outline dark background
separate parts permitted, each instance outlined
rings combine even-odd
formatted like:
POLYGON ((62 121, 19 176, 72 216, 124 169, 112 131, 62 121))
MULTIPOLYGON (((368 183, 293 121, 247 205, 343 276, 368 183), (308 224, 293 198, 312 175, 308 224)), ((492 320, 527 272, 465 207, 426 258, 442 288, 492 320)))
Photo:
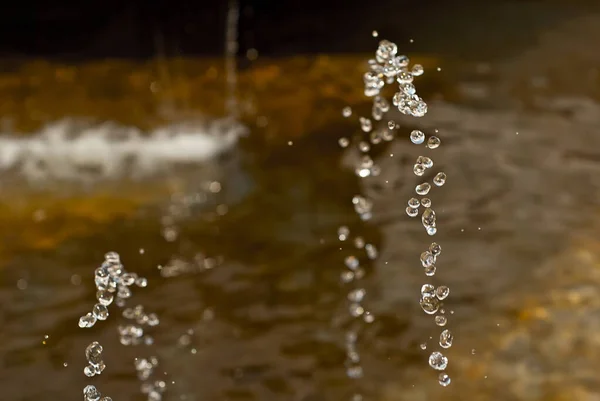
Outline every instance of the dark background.
MULTIPOLYGON (((296 54, 371 51, 373 46, 371 31, 376 28, 382 36, 389 37, 400 43, 414 39, 414 51, 442 54, 462 52, 461 57, 486 54, 493 58, 502 48, 516 49, 535 40, 535 31, 581 14, 597 11, 600 7, 600 0, 465 0, 461 1, 435 0, 410 1, 402 0, 359 1, 355 0, 257 0, 253 1, 243 0, 240 4, 240 54, 255 46, 262 55, 282 56, 296 54)), ((0 57, 49 57, 76 60, 112 57, 137 59, 158 56, 179 56, 218 55, 223 53, 227 1, 219 0, 178 1, 102 0, 50 2, 46 1, 22 0, 3 6, 0 27, 0 57)))

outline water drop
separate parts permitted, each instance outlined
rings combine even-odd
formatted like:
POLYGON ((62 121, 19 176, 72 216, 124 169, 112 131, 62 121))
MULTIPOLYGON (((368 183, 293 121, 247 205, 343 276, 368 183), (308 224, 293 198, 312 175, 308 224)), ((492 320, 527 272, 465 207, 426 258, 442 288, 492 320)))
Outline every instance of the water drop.
POLYGON ((408 202, 408 206, 415 209, 419 207, 420 205, 420 204, 419 200, 413 197, 414 198, 410 198, 408 202))
POLYGON ((135 284, 139 287, 146 287, 147 285, 147 279, 143 277, 139 277, 135 280, 135 284))
POLYGON ((445 173, 441 172, 440 172, 436 174, 436 175, 433 179, 433 183, 437 186, 442 186, 445 184, 446 180, 447 177, 445 173))
POLYGON ((420 300, 420 305, 423 311, 428 314, 431 315, 435 314, 439 309, 440 305, 440 303, 438 299, 434 297, 428 296, 422 296, 420 300))
POLYGON ((413 130, 410 135, 410 140, 415 144, 421 144, 424 142, 425 136, 423 132, 418 130, 413 130))
POLYGON ((430 208, 426 208, 422 215, 422 223, 425 227, 434 226, 436 223, 436 215, 434 210, 430 208))
POLYGON ((424 156, 419 156, 417 159, 416 163, 424 165, 425 168, 429 168, 433 167, 433 161, 431 158, 424 156))
POLYGON ((342 113, 343 117, 347 118, 351 116, 352 115, 352 111, 351 107, 347 106, 343 108, 342 113))
POLYGON ((370 260, 373 260, 377 258, 378 254, 377 248, 372 244, 366 244, 365 249, 367 256, 370 260))
POLYGON ((438 286, 436 290, 436 295, 438 299, 443 300, 448 297, 450 291, 449 287, 445 286, 438 286))
POLYGON ((106 306, 99 303, 94 305, 93 310, 92 312, 94 317, 99 320, 105 320, 108 318, 109 314, 108 310, 106 306))
POLYGON ((352 302, 359 303, 363 300, 365 295, 366 295, 366 291, 363 289, 355 289, 350 292, 347 297, 352 302))
POLYGON ((362 117, 361 116, 359 120, 360 122, 361 128, 363 132, 370 132, 372 129, 372 123, 370 119, 362 117))
POLYGON ((396 128, 396 124, 395 121, 391 120, 389 121, 388 122, 388 127, 391 131, 392 130, 396 128))
POLYGON ((426 350, 427 346, 426 343, 422 343, 421 342, 420 347, 422 350, 426 350))
POLYGON ((435 257, 439 256, 441 254, 441 250, 442 250, 440 245, 434 242, 433 241, 429 247, 429 250, 434 256, 435 257))
POLYGON ((87 314, 81 317, 80 318, 79 323, 79 327, 82 328, 87 328, 91 327, 95 324, 97 319, 91 314, 93 313, 87 313, 87 314))
POLYGON ((424 297, 433 297, 435 294, 435 286, 434 286, 431 284, 423 284, 421 288, 421 296, 424 297))
POLYGON ((372 36, 374 37, 378 37, 378 33, 375 29, 373 32, 372 30, 372 36))
POLYGON ((429 358, 429 364, 433 369, 438 370, 444 370, 447 368, 448 364, 448 359, 442 353, 435 351, 437 352, 432 352, 432 353, 429 358))
POLYGON ((365 242, 363 238, 359 236, 354 239, 354 244, 356 248, 361 249, 365 246, 365 242))
POLYGON ((409 206, 406 207, 406 212, 409 217, 415 217, 418 215, 419 211, 417 208, 413 208, 409 206))
POLYGON ((338 140, 338 143, 340 147, 345 148, 349 145, 349 141, 348 138, 343 137, 338 140))
POLYGON ((359 261, 355 256, 351 255, 345 258, 345 264, 349 269, 354 270, 358 269, 359 265, 359 261))
POLYGON ((439 315, 434 318, 435 322, 436 325, 442 327, 446 325, 447 323, 447 319, 446 317, 442 315, 439 315))
POLYGON ((435 262, 435 258, 432 253, 428 251, 423 251, 420 256, 420 260, 421 262, 423 267, 427 267, 433 265, 435 262))
POLYGON ((368 143, 363 141, 361 141, 358 146, 360 151, 365 153, 369 151, 370 149, 370 147, 368 143))
POLYGON ((113 301, 114 297, 113 296, 110 292, 102 290, 100 290, 96 292, 96 297, 99 303, 105 306, 106 306, 110 305, 113 301))
POLYGON ((360 304, 356 303, 352 303, 349 307, 349 312, 351 316, 356 317, 360 316, 364 313, 364 309, 360 304))
POLYGON ((420 76, 424 73, 424 69, 422 65, 418 64, 414 64, 412 68, 411 72, 413 76, 420 76))
POLYGON ((432 236, 436 234, 437 232, 437 228, 434 226, 429 226, 425 228, 428 235, 432 236))
POLYGON ((421 201, 421 205, 426 208, 430 208, 431 206, 431 199, 429 198, 422 198, 421 201))
POLYGON ((449 348, 452 346, 453 340, 453 334, 447 329, 445 329, 440 335, 439 343, 442 348, 449 348))
POLYGON ((413 168, 413 171, 416 176, 423 176, 426 170, 426 167, 422 164, 415 164, 413 168))
POLYGON ((439 147, 441 143, 441 140, 436 136, 431 136, 430 138, 429 136, 427 143, 427 147, 430 149, 435 149, 439 147))
POLYGON ((348 237, 350 233, 350 231, 348 227, 346 226, 342 226, 338 228, 338 239, 341 241, 345 241, 348 237))
POLYGON ((91 385, 87 385, 84 389, 83 392, 85 399, 85 401, 97 401, 101 398, 101 393, 97 390, 95 386, 91 385))
POLYGON ((435 265, 431 265, 431 266, 425 268, 424 271, 425 275, 426 275, 430 277, 434 275, 435 275, 436 270, 436 266, 435 265))
POLYGON ((431 186, 429 183, 425 182, 420 184, 415 187, 415 192, 419 195, 423 196, 428 194, 431 188, 431 186))
POLYGON ((438 377, 439 384, 444 387, 448 386, 451 382, 451 378, 445 373, 440 373, 438 377))

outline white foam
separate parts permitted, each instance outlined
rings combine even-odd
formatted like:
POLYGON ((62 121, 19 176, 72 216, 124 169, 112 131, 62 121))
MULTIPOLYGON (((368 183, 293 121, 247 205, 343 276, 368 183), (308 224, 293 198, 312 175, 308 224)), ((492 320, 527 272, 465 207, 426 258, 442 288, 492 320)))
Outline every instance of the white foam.
POLYGON ((181 124, 163 127, 146 133, 131 127, 124 127, 114 123, 105 123, 97 125, 84 125, 74 120, 64 120, 44 126, 40 132, 25 136, 19 136, 12 134, 0 133, 0 172, 17 172, 23 174, 26 178, 36 180, 45 179, 78 180, 93 178, 108 179, 126 175, 137 177, 147 176, 174 164, 189 164, 206 162, 234 146, 238 138, 245 130, 242 126, 229 120, 221 120, 205 123, 181 124))

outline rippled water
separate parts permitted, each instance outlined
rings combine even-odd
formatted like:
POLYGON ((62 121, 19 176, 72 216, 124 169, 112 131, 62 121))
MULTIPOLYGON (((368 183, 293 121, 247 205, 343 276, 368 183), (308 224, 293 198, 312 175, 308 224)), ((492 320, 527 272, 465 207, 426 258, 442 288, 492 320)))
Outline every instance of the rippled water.
POLYGON ((597 400, 600 395, 597 335, 599 327, 600 248, 597 239, 600 186, 600 104, 588 98, 548 95, 527 106, 506 100, 506 92, 491 79, 459 84, 462 93, 454 100, 429 100, 429 114, 418 121, 393 118, 401 124, 401 137, 375 157, 383 174, 365 180, 361 189, 348 161, 357 157, 351 148, 341 151, 336 140, 345 134, 341 121, 339 136, 324 131, 277 147, 267 147, 250 135, 224 157, 199 167, 181 167, 169 177, 140 182, 124 180, 98 188, 48 184, 44 193, 19 184, 3 193, 1 240, 0 386, 3 400, 76 400, 89 380, 84 377, 85 349, 93 340, 102 344, 106 371, 91 381, 116 400, 141 400, 132 358, 154 353, 161 359, 161 373, 168 385, 167 400, 341 400, 354 392, 344 370, 345 290, 339 283, 340 259, 337 229, 341 224, 375 241, 381 255, 363 281, 370 296, 365 306, 379 317, 360 345, 365 377, 361 382, 364 399, 389 400, 470 400, 597 400), (443 265, 436 277, 453 290, 446 309, 453 312, 448 326, 456 337, 447 354, 452 383, 447 389, 436 385, 426 361, 440 333, 417 306, 423 275, 417 258, 429 236, 405 214, 406 202, 420 179, 411 169, 418 151, 408 137, 413 128, 431 134, 437 129, 444 145, 436 151, 436 165, 449 176, 433 197, 440 228, 435 240, 444 245, 443 265), (116 315, 88 330, 78 329, 77 319, 94 305, 93 271, 108 250, 119 252, 127 269, 149 278, 148 288, 139 288, 131 301, 159 314, 162 323, 154 330, 155 343, 148 351, 119 345, 116 315), (361 223, 348 200, 361 190, 375 201, 373 220, 361 223))

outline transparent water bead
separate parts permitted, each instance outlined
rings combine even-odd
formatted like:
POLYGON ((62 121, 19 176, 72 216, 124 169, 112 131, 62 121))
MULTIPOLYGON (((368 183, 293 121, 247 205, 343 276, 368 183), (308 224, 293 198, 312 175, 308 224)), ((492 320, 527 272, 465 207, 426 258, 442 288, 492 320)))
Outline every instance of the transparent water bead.
POLYGON ((364 248, 365 244, 365 242, 363 238, 359 236, 354 239, 354 245, 357 249, 361 249, 364 248))
POLYGON ((350 143, 348 139, 348 138, 343 137, 338 140, 339 147, 346 148, 349 144, 350 143))
POLYGON ((445 173, 441 172, 440 172, 436 174, 436 175, 433 179, 433 183, 437 186, 442 186, 445 184, 446 180, 447 177, 445 173))
POLYGON ((449 375, 445 373, 440 373, 438 377, 439 384, 444 387, 447 387, 450 383, 451 385, 451 379, 449 375))
POLYGON ((348 300, 352 302, 359 303, 363 300, 366 294, 366 290, 361 288, 359 289, 355 289, 348 293, 348 300))
POLYGON ((346 226, 340 226, 338 229, 338 237, 339 241, 344 241, 349 238, 347 237, 350 235, 350 231, 348 227, 346 226))
POLYGON ((444 370, 447 368, 448 364, 448 359, 442 353, 435 351, 430 355, 429 360, 429 364, 433 369, 438 370, 444 370))
POLYGON ((436 260, 432 253, 429 251, 423 251, 420 256, 420 260, 422 264, 423 267, 427 267, 432 265, 434 264, 436 260))
POLYGON ((433 297, 435 294, 435 286, 434 286, 431 284, 423 284, 421 288, 421 296, 424 297, 433 297))
POLYGON ((419 200, 413 197, 414 198, 410 198, 408 202, 408 206, 412 208, 417 209, 420 205, 420 204, 419 200))
POLYGON ((96 294, 96 297, 98 301, 101 305, 107 306, 111 304, 112 303, 114 298, 113 294, 107 291, 103 290, 99 290, 96 294))
POLYGON ((426 227, 435 226, 436 222, 436 215, 434 210, 430 208, 426 208, 422 215, 422 224, 426 227))
POLYGON ((388 122, 388 127, 391 131, 392 130, 396 128, 396 124, 395 121, 391 120, 389 121, 388 122))
POLYGON ((431 158, 424 156, 419 156, 416 161, 417 164, 421 164, 425 166, 426 168, 430 168, 433 167, 433 161, 431 158))
POLYGON ((437 229, 436 226, 429 226, 425 228, 428 235, 432 236, 436 234, 437 233, 437 229))
POLYGON ((347 118, 351 116, 352 115, 352 111, 351 107, 347 106, 343 108, 342 113, 343 117, 347 118))
POLYGON ((414 78, 412 74, 410 72, 406 71, 401 71, 397 76, 397 82, 400 84, 407 84, 412 83, 412 82, 414 78))
POLYGON ((441 143, 441 140, 436 136, 431 136, 430 138, 429 136, 427 143, 427 147, 430 149, 435 149, 439 147, 441 143))
POLYGON ((420 305, 423 311, 426 313, 430 315, 437 313, 440 307, 440 303, 438 299, 436 297, 428 296, 422 296, 420 300, 420 305))
POLYGON ((360 117, 359 121, 363 132, 370 132, 372 129, 372 123, 370 119, 362 117, 360 117))
POLYGON ((425 135, 422 131, 418 130, 413 130, 410 135, 410 140, 415 144, 421 144, 423 143, 425 139, 425 135))
POLYGON ((450 291, 449 287, 445 286, 438 286, 435 292, 436 297, 441 300, 443 300, 447 298, 450 292, 450 291))
POLYGON ((396 56, 397 52, 397 45, 394 43, 387 40, 383 40, 379 42, 379 45, 376 52, 376 58, 377 62, 382 63, 386 62, 387 60, 396 56))
POLYGON ((92 313, 88 313, 85 315, 79 318, 79 324, 78 324, 80 328, 87 328, 91 327, 95 324, 97 320, 92 313))
POLYGON ((357 270, 359 266, 359 260, 355 256, 351 255, 345 258, 345 264, 348 269, 353 270, 357 270))
POLYGON ((350 315, 354 317, 358 317, 362 315, 365 311, 363 307, 360 304, 356 303, 352 303, 349 307, 349 311, 350 315))
POLYGON ((417 216, 419 212, 418 208, 412 208, 409 206, 406 207, 406 212, 409 217, 417 217, 417 216))
POLYGON ((97 401, 101 398, 101 394, 94 385, 88 385, 83 389, 84 401, 97 401))
POLYGON ((436 325, 442 327, 446 325, 447 323, 447 319, 446 317, 442 315, 439 315, 434 318, 434 320, 436 325))
POLYGON ((108 310, 106 306, 99 303, 94 305, 93 310, 92 312, 94 317, 98 320, 105 320, 108 318, 109 314, 108 310))
POLYGON ((370 146, 367 142, 361 141, 358 145, 359 150, 364 153, 368 152, 370 150, 370 146))
POLYGON ((359 365, 355 365, 347 368, 347 376, 352 379, 357 379, 363 377, 363 370, 361 366, 359 365))
POLYGON ((436 266, 434 265, 433 265, 426 267, 424 270, 425 275, 429 277, 435 275, 436 270, 436 266))
POLYGON ((423 176, 426 171, 426 167, 422 164, 415 164, 413 168, 413 171, 416 176, 423 176))
POLYGON ((135 285, 142 288, 147 286, 147 279, 143 277, 137 277, 135 281, 135 285))
POLYGON ((429 251, 436 257, 440 255, 442 249, 440 245, 434 242, 432 242, 429 247, 429 251))
POLYGON ((103 348, 96 340, 86 347, 85 351, 85 355, 88 362, 93 365, 99 365, 102 361, 102 356, 103 348))
POLYGON ((440 335, 439 343, 442 348, 446 348, 446 349, 451 347, 453 342, 453 335, 450 330, 446 329, 445 328, 440 335))
POLYGON ((424 71, 424 69, 422 65, 418 64, 414 64, 411 70, 412 75, 415 76, 419 76, 423 75, 424 71))
POLYGON ((423 196, 428 194, 431 188, 431 186, 429 183, 425 182, 420 184, 415 187, 415 192, 419 195, 423 196))
POLYGON ((352 202, 355 208, 355 211, 362 217, 360 218, 366 219, 370 218, 370 214, 373 205, 371 201, 359 195, 353 197, 352 202))
POLYGON ((431 199, 429 198, 422 198, 421 201, 421 205, 426 208, 432 207, 431 206, 431 199))
POLYGON ((372 260, 376 259, 378 255, 378 251, 376 247, 372 244, 366 244, 365 249, 367 256, 370 260, 372 260))

